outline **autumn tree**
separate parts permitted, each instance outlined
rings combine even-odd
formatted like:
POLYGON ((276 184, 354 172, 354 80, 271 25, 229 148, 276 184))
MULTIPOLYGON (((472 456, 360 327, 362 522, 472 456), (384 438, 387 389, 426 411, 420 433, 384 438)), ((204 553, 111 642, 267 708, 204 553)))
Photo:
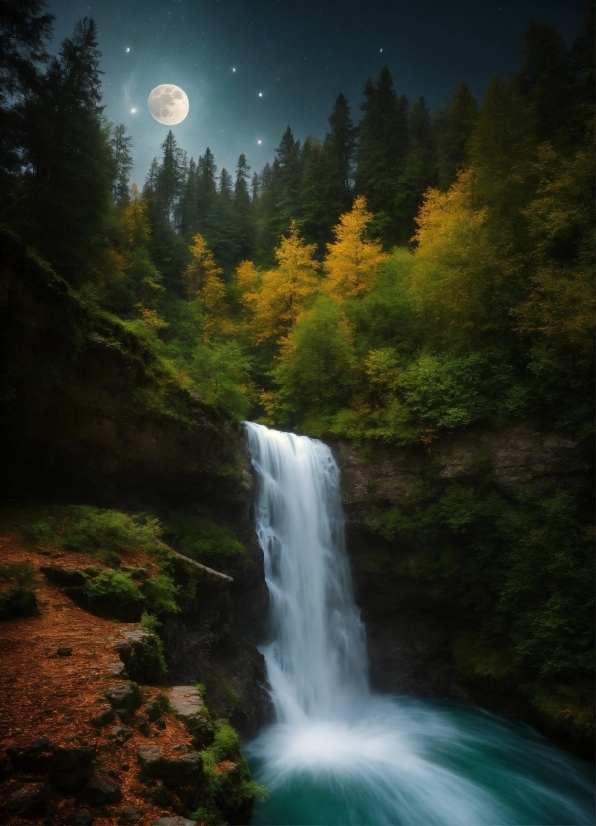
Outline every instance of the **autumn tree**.
POLYGON ((233 330, 233 326, 228 318, 225 285, 222 279, 223 270, 216 265, 214 257, 201 233, 197 233, 190 248, 192 259, 186 268, 183 275, 186 292, 190 299, 201 299, 205 312, 205 319, 203 327, 203 339, 206 343, 216 336, 230 334, 233 330))
POLYGON ((298 230, 296 223, 292 221, 288 236, 283 237, 275 252, 278 267, 264 273, 261 285, 254 303, 254 315, 252 321, 253 338, 257 343, 273 338, 275 339, 287 332, 312 302, 319 288, 318 265, 314 257, 316 244, 305 244, 298 230))
POLYGON ((340 301, 350 297, 357 298, 370 291, 376 279, 379 265, 388 257, 382 250, 379 242, 367 238, 367 227, 373 216, 367 209, 366 199, 362 196, 357 196, 351 211, 341 216, 339 224, 334 228, 335 242, 327 246, 327 255, 324 262, 324 269, 327 276, 323 285, 324 291, 340 301))
POLYGON ((475 206, 473 196, 474 174, 470 171, 461 173, 455 184, 445 194, 436 189, 429 190, 416 221, 418 226, 415 236, 416 249, 413 269, 410 276, 409 294, 419 315, 419 323, 425 326, 427 340, 438 348, 452 345, 456 350, 464 340, 469 345, 471 332, 477 334, 482 329, 491 313, 491 293, 498 301, 498 294, 503 288, 501 271, 495 261, 487 235, 487 208, 475 206))
POLYGON ((244 307, 249 309, 253 307, 258 300, 258 292, 260 288, 262 274, 250 260, 245 260, 239 264, 234 273, 232 283, 236 291, 239 301, 244 307))

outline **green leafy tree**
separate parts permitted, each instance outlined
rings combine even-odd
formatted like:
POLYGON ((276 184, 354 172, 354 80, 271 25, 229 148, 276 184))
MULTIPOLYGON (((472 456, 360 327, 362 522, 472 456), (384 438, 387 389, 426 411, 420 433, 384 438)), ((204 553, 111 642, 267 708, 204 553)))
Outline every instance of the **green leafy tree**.
POLYGON ((334 412, 343 405, 348 405, 353 387, 356 359, 353 344, 353 336, 348 322, 339 305, 330 297, 322 296, 317 299, 314 308, 299 321, 283 344, 279 362, 272 371, 273 377, 280 390, 273 402, 273 409, 277 408, 282 418, 297 418, 302 421, 307 417, 314 421, 334 412))

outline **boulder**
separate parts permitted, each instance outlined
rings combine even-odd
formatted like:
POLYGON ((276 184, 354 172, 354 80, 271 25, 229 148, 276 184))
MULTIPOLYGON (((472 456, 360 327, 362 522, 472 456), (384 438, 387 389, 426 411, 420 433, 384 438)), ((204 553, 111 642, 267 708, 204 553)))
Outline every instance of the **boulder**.
POLYGON ((92 774, 93 762, 96 752, 95 746, 83 745, 73 745, 69 744, 55 748, 52 764, 51 774, 52 784, 63 791, 71 791, 83 786, 92 774))
POLYGON ((176 788, 186 786, 197 788, 203 784, 203 766, 201 756, 195 752, 174 757, 165 757, 158 746, 139 747, 137 754, 140 766, 144 774, 151 779, 160 779, 169 788, 176 788))
POLYGON ((157 701, 154 700, 146 704, 144 711, 147 717, 150 722, 155 722, 161 717, 162 713, 162 709, 157 701))
POLYGON ((46 737, 42 736, 35 739, 29 747, 22 748, 16 747, 12 747, 7 750, 8 755, 10 758, 15 771, 27 773, 50 773, 53 764, 55 744, 46 737))
POLYGON ((30 818, 43 817, 46 813, 50 797, 50 787, 46 782, 28 783, 10 795, 6 805, 6 809, 10 814, 25 818, 30 818))
POLYGON ((138 687, 128 683, 122 683, 112 687, 106 692, 105 697, 113 708, 118 711, 125 709, 131 713, 141 705, 142 699, 138 687))
POLYGON ((116 784, 104 778, 95 775, 90 778, 85 787, 85 796, 91 804, 100 806, 118 803, 122 798, 122 793, 120 787, 116 784))
POLYGON ((94 717, 89 721, 93 726, 100 728, 115 721, 115 715, 114 711, 110 705, 106 705, 100 707, 94 717))
POLYGON ((170 703, 176 714, 185 725, 188 730, 195 738, 195 745, 199 748, 206 748, 213 741, 213 728, 211 724, 201 696, 196 686, 173 686, 168 693, 170 703))
POLYGON ((121 726, 115 726, 110 733, 115 739, 116 744, 120 746, 124 745, 128 740, 132 737, 133 733, 131 730, 121 726))
POLYGON ((176 816, 172 817, 164 817, 160 818, 152 823, 151 826, 196 826, 196 822, 180 816, 176 816))

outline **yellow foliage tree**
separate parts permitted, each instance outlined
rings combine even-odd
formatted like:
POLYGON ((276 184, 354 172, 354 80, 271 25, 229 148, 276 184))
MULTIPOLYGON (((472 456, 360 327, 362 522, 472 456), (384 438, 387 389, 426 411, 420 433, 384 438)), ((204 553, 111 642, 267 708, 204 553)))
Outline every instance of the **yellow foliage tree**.
POLYGON ((335 242, 327 246, 327 256, 324 263, 324 268, 327 275, 323 288, 327 294, 340 301, 348 297, 358 298, 371 290, 376 280, 379 265, 388 257, 381 249, 379 242, 367 239, 366 234, 367 225, 372 219, 372 213, 368 212, 366 200, 363 196, 358 196, 355 200, 351 211, 341 216, 339 224, 334 228, 335 242))
POLYGON ((249 300, 252 304, 253 314, 251 329, 253 339, 257 343, 285 334, 295 323, 313 302, 319 288, 318 265, 314 257, 316 244, 305 244, 300 235, 296 223, 292 221, 288 237, 283 237, 279 246, 275 251, 278 267, 264 273, 260 287, 249 300))
POLYGON ((248 308, 252 308, 256 300, 261 281, 261 274, 251 261, 246 260, 240 263, 236 269, 233 278, 241 304, 248 308))
POLYGON ((216 265, 214 257, 201 233, 197 233, 193 238, 193 243, 189 248, 193 258, 183 273, 186 291, 190 298, 199 298, 202 302, 206 315, 203 327, 203 341, 208 342, 216 335, 224 336, 234 334, 235 328, 227 314, 226 289, 222 278, 223 270, 216 265))
POLYGON ((446 193, 432 188, 426 194, 424 203, 416 220, 418 228, 413 240, 417 244, 412 271, 410 275, 409 294, 415 306, 432 329, 450 336, 451 343, 472 326, 479 330, 492 312, 498 313, 501 304, 500 295, 506 269, 499 260, 487 234, 487 209, 475 207, 473 195, 474 174, 465 170, 446 193))

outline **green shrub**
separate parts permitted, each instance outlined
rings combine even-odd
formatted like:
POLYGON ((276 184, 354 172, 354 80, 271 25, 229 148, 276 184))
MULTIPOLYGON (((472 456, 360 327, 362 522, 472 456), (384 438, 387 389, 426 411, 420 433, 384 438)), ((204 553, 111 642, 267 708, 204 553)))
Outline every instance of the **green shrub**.
POLYGON ((0 620, 31 616, 37 612, 37 602, 34 591, 36 583, 35 569, 28 562, 16 562, 11 564, 0 567, 0 620))
POLYGON ((36 613, 38 607, 35 595, 32 591, 20 586, 13 586, 6 592, 0 592, 0 620, 5 620, 23 617, 30 616, 36 613))
POLYGON ((248 766, 245 759, 241 754, 238 734, 232 726, 227 723, 220 723, 216 729, 213 743, 201 753, 202 755, 206 782, 205 797, 206 807, 193 815, 193 819, 204 819, 208 822, 216 824, 223 822, 243 823, 248 821, 251 815, 254 798, 265 799, 268 789, 251 780, 248 766), (224 761, 232 761, 237 767, 237 771, 232 773, 217 771, 216 765, 224 761), (202 816, 207 812, 207 817, 202 816))
POLYGON ((140 622, 141 626, 152 633, 157 634, 162 625, 158 618, 152 614, 144 610, 141 615, 140 622))
POLYGON ((36 584, 36 575, 34 567, 29 562, 17 562, 4 566, 0 566, 0 579, 3 579, 15 581, 18 585, 26 589, 33 589, 36 584))
POLYGON ((69 589, 68 593, 90 611, 99 615, 112 617, 126 621, 138 621, 141 617, 144 600, 142 593, 127 573, 105 569, 96 578, 88 580, 83 586, 69 589))
POLYGON ((171 578, 166 574, 161 574, 156 577, 145 582, 144 589, 144 593, 147 606, 151 613, 160 617, 171 615, 178 613, 180 609, 177 604, 176 599, 179 590, 171 578))
POLYGON ((20 526, 24 535, 33 542, 49 544, 69 550, 80 551, 94 554, 104 563, 113 567, 119 567, 122 555, 138 547, 154 552, 160 547, 160 539, 162 528, 158 520, 146 515, 131 515, 113 510, 97 508, 93 506, 70 506, 63 508, 53 508, 42 520, 20 526))
POLYGON ((228 557, 241 556, 247 554, 244 546, 238 539, 233 529, 228 526, 218 524, 213 520, 207 517, 197 517, 177 514, 168 519, 167 535, 172 541, 176 541, 176 547, 182 554, 196 560, 208 562, 217 556, 228 557))

